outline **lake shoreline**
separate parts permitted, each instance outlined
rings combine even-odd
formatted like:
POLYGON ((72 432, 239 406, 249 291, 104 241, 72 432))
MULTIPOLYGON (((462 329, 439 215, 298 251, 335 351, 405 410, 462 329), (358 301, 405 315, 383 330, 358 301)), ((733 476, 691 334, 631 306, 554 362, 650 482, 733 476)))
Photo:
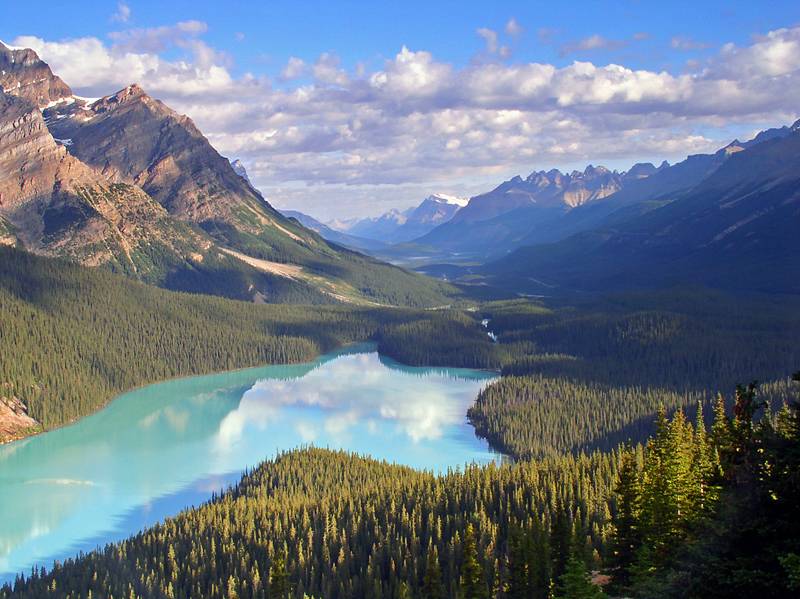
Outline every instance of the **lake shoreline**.
MULTIPOLYGON (((50 428, 44 428, 39 422, 39 429, 19 430, 17 436, 0 437, 0 446, 8 445, 35 437, 64 428, 72 426, 84 419, 105 409, 121 396, 150 386, 182 379, 240 372, 271 366, 284 366, 309 364, 327 354, 339 352, 355 346, 364 345, 373 346, 377 352, 378 342, 373 340, 363 340, 350 342, 321 351, 312 359, 307 361, 274 363, 266 363, 230 369, 226 369, 180 375, 143 383, 119 392, 86 414, 50 428)), ((382 354, 394 360, 400 364, 413 367, 446 368, 460 368, 456 366, 434 365, 408 364, 388 354, 382 354)), ((500 369, 470 368, 470 370, 482 371, 500 374, 500 369)))
POLYGON ((503 458, 476 434, 464 414, 482 388, 496 380, 497 374, 476 369, 408 366, 378 353, 374 343, 353 343, 307 363, 238 369, 217 374, 172 379, 117 396, 105 409, 78 422, 0 450, 0 502, 9 508, 0 528, 0 538, 8 551, 3 570, 6 575, 73 555, 75 549, 86 551, 85 539, 102 544, 124 538, 202 501, 233 483, 244 472, 281 453, 308 446, 337 449, 436 474, 475 463, 497 462, 503 458))
POLYGON ((74 425, 82 420, 103 410, 120 397, 124 395, 150 386, 177 380, 196 377, 211 376, 219 374, 240 372, 270 366, 283 366, 309 364, 320 357, 328 353, 340 351, 348 347, 356 345, 374 343, 370 341, 357 341, 333 347, 326 351, 322 349, 312 360, 295 362, 271 363, 265 363, 229 369, 224 369, 179 375, 142 383, 117 393, 97 407, 85 414, 53 427, 45 428, 39 423, 40 428, 29 433, 9 438, 0 438, 0 446, 11 444, 74 425))

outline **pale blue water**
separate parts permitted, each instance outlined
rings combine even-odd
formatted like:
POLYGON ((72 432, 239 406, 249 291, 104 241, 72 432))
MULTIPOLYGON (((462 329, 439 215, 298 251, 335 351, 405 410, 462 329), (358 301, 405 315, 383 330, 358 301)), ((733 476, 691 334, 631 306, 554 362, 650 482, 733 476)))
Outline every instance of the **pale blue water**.
POLYGON ((127 536, 191 505, 196 505, 237 480, 243 470, 288 449, 306 445, 341 448, 422 469, 440 471, 473 462, 485 462, 497 459, 465 420, 465 413, 481 388, 494 377, 491 373, 467 369, 410 368, 378 355, 371 346, 358 346, 303 365, 271 366, 160 383, 122 395, 103 410, 68 427, 0 447, 0 583, 37 564, 50 567, 53 562, 127 536))

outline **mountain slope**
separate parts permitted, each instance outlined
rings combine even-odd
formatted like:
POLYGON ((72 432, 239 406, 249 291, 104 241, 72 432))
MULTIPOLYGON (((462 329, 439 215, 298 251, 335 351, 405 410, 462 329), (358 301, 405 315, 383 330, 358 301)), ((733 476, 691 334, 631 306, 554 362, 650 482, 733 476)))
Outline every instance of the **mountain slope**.
POLYGON ((38 108, 24 99, 0 93, 0 215, 7 224, 2 228, 13 229, 15 239, 28 250, 48 255, 66 257, 90 266, 104 265, 149 280, 153 271, 162 268, 156 262, 167 262, 174 265, 208 249, 211 242, 185 225, 170 218, 167 212, 140 189, 132 185, 111 183, 68 153, 51 135, 38 108))
POLYGON ((486 266, 484 272, 506 288, 520 286, 526 290, 542 289, 542 285, 585 289, 589 290, 638 286, 656 286, 690 282, 722 287, 800 293, 800 184, 800 131, 774 137, 731 154, 716 170, 690 191, 658 208, 607 228, 599 228, 572 236, 558 243, 521 248, 504 259, 486 266))
MULTIPOLYGON (((559 220, 540 223, 534 223, 523 235, 516 239, 515 247, 559 241, 573 234, 607 224, 613 221, 630 217, 632 212, 640 211, 645 212, 658 206, 660 202, 671 200, 692 188, 708 176, 728 158, 728 153, 721 151, 714 154, 704 155, 693 155, 684 160, 671 166, 665 163, 649 176, 626 180, 625 185, 603 202, 595 202, 579 206, 565 214, 559 220)), ((515 246, 505 246, 506 251, 515 246)))
POLYGON ((270 212, 260 195, 236 172, 227 160, 216 152, 189 118, 178 114, 161 102, 150 97, 136 84, 89 104, 78 102, 65 106, 56 106, 45 112, 55 138, 71 140, 68 151, 83 162, 97 168, 106 176, 114 180, 138 185, 178 218, 195 223, 217 220, 231 221, 252 226, 261 221, 269 222, 270 212))
MULTIPOLYGON (((547 226, 577 207, 599 204, 626 185, 626 177, 601 166, 595 167, 590 165, 582 172, 562 173, 556 169, 534 172, 525 179, 518 176, 503 183, 491 191, 471 198, 468 204, 454 215, 452 219, 413 241, 408 248, 396 248, 396 254, 454 254, 467 259, 483 259, 491 255, 502 255, 509 248, 518 246, 521 239, 535 226, 547 226)), ((631 179, 640 178, 648 169, 643 164, 631 179)))
POLYGON ((4 89, 9 89, 0 108, 0 135, 4 135, 0 158, 0 212, 3 243, 17 243, 34 252, 63 256, 88 265, 103 265, 169 288, 204 292, 257 301, 349 302, 428 306, 445 304, 452 289, 426 278, 328 244, 322 237, 278 213, 211 145, 191 121, 145 93, 137 84, 93 102, 78 97, 30 50, 11 50, 2 46, 2 59, 11 66, 4 74, 4 89))

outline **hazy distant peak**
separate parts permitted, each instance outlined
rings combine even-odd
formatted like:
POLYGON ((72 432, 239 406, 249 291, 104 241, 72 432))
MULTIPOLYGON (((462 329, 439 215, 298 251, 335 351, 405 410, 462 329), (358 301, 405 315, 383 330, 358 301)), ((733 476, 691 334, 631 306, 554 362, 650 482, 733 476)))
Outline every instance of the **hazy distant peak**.
POLYGON ((624 177, 631 179, 640 179, 648 177, 655 173, 661 168, 665 168, 663 162, 661 167, 658 168, 650 162, 635 163, 630 169, 623 174, 624 177))

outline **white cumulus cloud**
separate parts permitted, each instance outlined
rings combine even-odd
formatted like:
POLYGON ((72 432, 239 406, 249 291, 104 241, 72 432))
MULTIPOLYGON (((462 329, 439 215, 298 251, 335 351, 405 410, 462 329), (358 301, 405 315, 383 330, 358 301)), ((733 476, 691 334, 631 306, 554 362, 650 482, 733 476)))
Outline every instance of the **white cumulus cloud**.
MULTIPOLYGON (((274 88, 265 74, 236 73, 232 58, 205 43, 206 25, 198 20, 168 26, 115 32, 106 41, 91 37, 57 41, 28 36, 17 37, 13 44, 34 48, 79 95, 107 95, 134 81, 180 112, 188 114, 223 154, 246 159, 251 177, 277 205, 300 207, 319 215, 383 211, 387 202, 417 202, 432 189, 447 188, 458 194, 476 193, 498 182, 498 178, 539 168, 587 162, 656 159, 715 149, 733 125, 752 129, 765 124, 778 125, 797 116, 800 93, 800 27, 773 30, 744 45, 725 45, 711 57, 696 61, 692 72, 674 72, 579 60, 563 65, 535 62, 484 60, 458 66, 439 60, 427 50, 402 47, 394 56, 376 65, 366 60, 349 70, 333 52, 310 58, 293 57, 275 74, 286 85, 274 88)), ((625 41, 593 36, 575 43, 576 49, 606 49, 645 38, 639 34, 625 41)), ((489 52, 500 54, 500 34, 488 28, 479 30, 489 52)), ((518 35, 522 28, 512 18, 502 30, 509 36, 518 35)))

